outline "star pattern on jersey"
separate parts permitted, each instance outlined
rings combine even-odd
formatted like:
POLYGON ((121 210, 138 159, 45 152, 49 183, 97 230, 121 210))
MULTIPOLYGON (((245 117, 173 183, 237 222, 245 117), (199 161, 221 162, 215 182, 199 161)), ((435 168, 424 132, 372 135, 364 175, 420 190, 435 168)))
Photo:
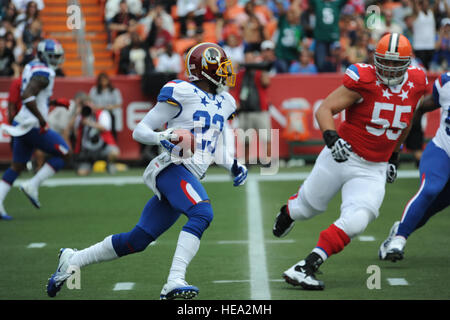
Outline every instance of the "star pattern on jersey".
POLYGON ((407 84, 410 89, 412 89, 414 87, 414 83, 410 81, 407 83, 407 84))
POLYGON ((217 101, 215 104, 219 110, 220 109, 222 108, 222 104, 223 100, 221 101, 217 101))
POLYGON ((381 84, 382 83, 378 80, 376 80, 376 86, 380 86, 381 84))
POLYGON ((198 89, 196 88, 194 88, 193 91, 195 94, 198 94, 198 89))
POLYGON ((388 89, 382 89, 383 95, 383 97, 386 97, 387 99, 391 99, 389 98, 393 95, 390 93, 389 93, 388 89))
POLYGON ((397 95, 402 98, 402 101, 408 98, 409 91, 406 91, 402 90, 401 94, 397 95))
POLYGON ((207 97, 205 96, 201 98, 201 104, 202 104, 206 107, 209 102, 207 101, 207 97))

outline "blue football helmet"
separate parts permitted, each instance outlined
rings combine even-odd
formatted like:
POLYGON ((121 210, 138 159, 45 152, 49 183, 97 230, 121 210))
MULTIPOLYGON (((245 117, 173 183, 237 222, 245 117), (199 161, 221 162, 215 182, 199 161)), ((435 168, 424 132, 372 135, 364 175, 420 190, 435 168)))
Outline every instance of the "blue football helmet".
POLYGON ((46 39, 38 43, 37 50, 38 59, 45 63, 53 69, 57 69, 59 65, 64 62, 64 50, 61 44, 57 40, 51 39, 46 39))

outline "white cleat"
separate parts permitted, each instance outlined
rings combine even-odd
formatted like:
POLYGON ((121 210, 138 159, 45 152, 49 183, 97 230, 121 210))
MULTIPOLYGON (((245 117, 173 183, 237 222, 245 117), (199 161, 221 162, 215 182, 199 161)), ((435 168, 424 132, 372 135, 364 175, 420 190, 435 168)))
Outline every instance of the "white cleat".
POLYGON ((390 242, 387 248, 386 253, 386 260, 391 260, 389 261, 395 262, 398 260, 402 260, 404 255, 404 249, 406 245, 406 239, 402 236, 395 236, 390 242))
POLYGON ((172 281, 168 281, 164 286, 161 292, 160 297, 161 300, 171 300, 179 298, 190 299, 194 298, 198 295, 199 291, 197 287, 189 285, 185 280, 181 279, 177 279, 172 281))
POLYGON ((382 260, 389 260, 393 262, 403 259, 404 248, 406 244, 406 239, 401 236, 396 236, 400 223, 400 221, 396 221, 393 225, 390 230, 389 234, 387 238, 381 245, 379 249, 379 258, 382 260))
POLYGON ((47 287, 47 293, 49 297, 55 297, 57 293, 61 288, 66 280, 73 274, 68 272, 67 271, 70 266, 69 260, 72 257, 76 250, 68 248, 64 248, 60 250, 59 257, 59 261, 57 269, 55 273, 51 277, 48 282, 47 287))
POLYGON ((41 206, 38 195, 38 189, 33 187, 28 183, 25 183, 21 185, 20 189, 28 198, 35 207, 39 209, 41 206))
POLYGON ((304 289, 309 290, 323 290, 325 286, 323 282, 315 278, 314 270, 312 268, 308 268, 304 259, 287 270, 283 273, 283 277, 286 282, 294 286, 300 286, 304 289))

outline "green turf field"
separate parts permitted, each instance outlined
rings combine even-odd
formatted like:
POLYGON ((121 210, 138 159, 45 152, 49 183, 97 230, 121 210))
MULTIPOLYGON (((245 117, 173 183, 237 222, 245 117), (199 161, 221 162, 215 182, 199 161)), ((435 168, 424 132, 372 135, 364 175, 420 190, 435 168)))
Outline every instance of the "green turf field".
MULTIPOLYGON (((298 222, 289 235, 281 240, 273 237, 271 230, 275 214, 279 208, 297 189, 303 175, 311 167, 283 169, 278 179, 260 181, 257 168, 252 168, 250 178, 243 187, 234 188, 222 169, 212 168, 211 176, 219 179, 207 180, 204 185, 212 201, 215 217, 210 227, 204 234, 199 251, 188 269, 186 281, 201 288, 198 299, 223 300, 271 299, 275 300, 314 299, 449 299, 450 234, 450 209, 448 208, 430 220, 428 224, 410 237, 407 245, 405 259, 396 263, 377 260, 378 247, 385 238, 393 222, 399 219, 405 203, 415 194, 418 186, 418 178, 399 179, 392 185, 388 185, 385 200, 378 219, 367 228, 362 239, 355 238, 343 252, 330 258, 321 268, 323 274, 316 276, 325 282, 326 290, 319 292, 311 292, 292 287, 281 279, 282 272, 301 259, 315 246, 319 232, 327 227, 339 216, 339 195, 330 204, 327 212, 307 222, 298 222), (368 289, 367 282, 373 268, 379 270, 380 288, 368 289)), ((45 290, 47 279, 56 269, 58 249, 62 247, 83 248, 102 240, 107 235, 131 230, 138 220, 142 209, 153 193, 139 180, 143 170, 139 169, 112 176, 98 174, 81 180, 101 183, 76 185, 72 172, 63 172, 51 180, 63 184, 58 186, 43 186, 40 190, 41 210, 35 209, 17 187, 11 191, 5 202, 8 213, 15 218, 11 221, 0 221, 0 299, 48 299, 45 290), (27 248, 31 244, 43 244, 41 248, 27 248), (99 182, 98 178, 113 179, 99 182)), ((167 276, 179 232, 186 219, 183 215, 175 225, 142 253, 127 256, 117 260, 89 266, 80 271, 80 289, 69 289, 65 286, 55 299, 157 299, 167 276), (114 290, 117 283, 131 283, 131 290, 114 290)))

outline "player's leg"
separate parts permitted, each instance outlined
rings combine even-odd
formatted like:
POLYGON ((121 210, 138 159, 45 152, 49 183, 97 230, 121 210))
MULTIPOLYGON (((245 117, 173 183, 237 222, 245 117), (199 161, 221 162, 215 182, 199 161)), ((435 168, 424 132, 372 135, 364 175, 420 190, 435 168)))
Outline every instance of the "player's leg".
POLYGON ((0 182, 0 220, 8 220, 13 219, 7 213, 4 207, 3 203, 12 186, 14 182, 20 174, 26 167, 26 163, 30 160, 33 152, 33 148, 27 144, 25 137, 21 136, 22 137, 13 137, 12 148, 13 146, 13 157, 11 166, 5 171, 0 182))
POLYGON ((445 209, 446 208, 450 205, 450 180, 449 180, 444 188, 441 192, 433 202, 423 217, 419 222, 416 227, 414 231, 415 231, 425 225, 429 219, 437 213, 445 209))
POLYGON ((343 181, 341 173, 342 167, 346 164, 340 164, 334 161, 328 148, 324 148, 319 155, 311 172, 299 189, 297 193, 289 198, 286 204, 282 206, 279 213, 277 214, 273 228, 273 234, 277 237, 284 237, 292 228, 296 220, 307 220, 325 211, 329 202, 339 190, 341 188, 343 181))
POLYGON ((53 156, 43 165, 33 177, 22 185, 21 189, 36 208, 40 208, 40 203, 38 197, 38 190, 42 182, 53 176, 58 171, 64 167, 66 161, 70 155, 69 152, 70 149, 65 141, 56 131, 50 130, 42 134, 40 134, 38 129, 32 129, 27 136, 27 143, 53 156))
POLYGON ((380 258, 390 260, 394 262, 403 258, 404 250, 407 238, 420 226, 423 226, 430 216, 436 213, 436 208, 441 208, 445 202, 442 198, 438 198, 446 187, 450 174, 450 160, 445 151, 439 148, 431 141, 427 144, 421 160, 419 168, 421 179, 420 187, 417 193, 407 204, 404 210, 400 223, 396 222, 391 230, 393 234, 388 237, 381 245, 379 253, 380 258))
POLYGON ((47 287, 47 292, 50 297, 54 297, 61 288, 65 281, 71 274, 67 272, 73 267, 81 268, 91 264, 112 260, 126 255, 143 251, 147 246, 157 238, 172 225, 178 218, 180 214, 173 209, 166 199, 159 200, 155 195, 147 203, 142 212, 140 220, 134 228, 128 232, 108 236, 103 240, 89 247, 82 250, 75 250, 67 248, 60 250, 59 261, 57 270, 49 280, 47 287))
POLYGON ((185 280, 185 276, 187 268, 199 249, 201 236, 208 227, 213 218, 213 211, 206 192, 200 182, 183 166, 171 165, 159 174, 157 181, 157 186, 161 193, 167 198, 171 205, 176 211, 181 212, 187 216, 188 220, 180 232, 175 253, 172 262, 167 282, 161 293, 161 299, 169 299, 178 297, 191 298, 195 296, 198 292, 198 288, 188 285, 185 280))
POLYGON ((339 253, 349 244, 352 238, 362 233, 370 222, 378 216, 378 211, 382 203, 384 195, 385 178, 384 171, 381 167, 386 167, 381 164, 375 164, 371 167, 363 168, 350 165, 354 159, 350 159, 348 165, 341 168, 341 171, 344 176, 351 177, 342 185, 342 200, 340 217, 326 229, 321 232, 316 246, 306 258, 300 261, 284 273, 285 280, 294 285, 301 285, 303 288, 311 290, 320 290, 324 288, 324 283, 316 279, 314 275, 324 261, 332 255, 339 253))

